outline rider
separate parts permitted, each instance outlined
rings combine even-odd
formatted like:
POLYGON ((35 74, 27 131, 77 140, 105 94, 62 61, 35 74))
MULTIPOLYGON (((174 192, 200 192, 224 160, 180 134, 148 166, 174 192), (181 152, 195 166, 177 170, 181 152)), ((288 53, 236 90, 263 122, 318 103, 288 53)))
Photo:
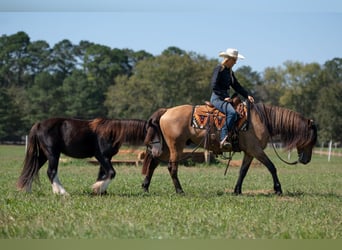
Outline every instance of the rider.
POLYGON ((211 82, 212 89, 212 93, 210 101, 219 111, 223 112, 226 116, 226 121, 225 126, 221 129, 220 142, 221 148, 227 149, 232 147, 230 142, 229 142, 235 122, 237 119, 237 114, 230 102, 231 100, 229 93, 230 86, 239 94, 246 98, 253 103, 254 99, 240 84, 236 78, 232 69, 236 62, 238 58, 243 59, 245 57, 238 53, 238 50, 229 47, 226 51, 219 53, 219 57, 223 57, 221 64, 215 67, 212 77, 211 82))

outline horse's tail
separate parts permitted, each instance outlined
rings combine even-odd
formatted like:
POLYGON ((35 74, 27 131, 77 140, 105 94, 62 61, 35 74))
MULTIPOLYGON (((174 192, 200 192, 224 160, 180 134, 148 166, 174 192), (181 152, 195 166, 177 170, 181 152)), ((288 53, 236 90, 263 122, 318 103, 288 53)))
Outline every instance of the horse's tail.
POLYGON ((168 110, 165 108, 160 108, 152 114, 148 121, 147 120, 146 136, 144 141, 145 145, 149 145, 156 136, 156 134, 158 134, 160 139, 161 139, 162 135, 160 128, 160 124, 159 124, 161 116, 168 110))
POLYGON ((161 149, 159 150, 154 148, 155 142, 153 142, 154 137, 155 138, 159 138, 159 142, 160 147, 162 147, 163 139, 162 141, 163 136, 161 131, 159 122, 161 117, 167 110, 166 108, 160 108, 152 114, 147 123, 147 131, 144 143, 150 148, 146 150, 146 152, 142 169, 142 174, 146 174, 147 170, 150 166, 154 156, 158 156, 162 154, 161 149), (157 152, 159 153, 154 153, 157 152))
POLYGON ((147 150, 145 156, 144 154, 144 158, 142 170, 142 175, 147 175, 149 169, 154 169, 158 166, 159 162, 159 160, 152 155, 151 151, 147 150))
POLYGON ((147 150, 145 155, 144 157, 142 170, 142 174, 145 175, 147 174, 147 171, 149 167, 151 164, 153 157, 151 153, 151 152, 148 151, 150 150, 147 150))
POLYGON ((36 123, 31 129, 28 140, 27 150, 24 162, 22 171, 17 183, 17 188, 20 190, 31 191, 31 188, 33 180, 37 178, 38 180, 38 172, 40 168, 39 158, 40 148, 37 134, 37 130, 39 129, 40 124, 36 123))

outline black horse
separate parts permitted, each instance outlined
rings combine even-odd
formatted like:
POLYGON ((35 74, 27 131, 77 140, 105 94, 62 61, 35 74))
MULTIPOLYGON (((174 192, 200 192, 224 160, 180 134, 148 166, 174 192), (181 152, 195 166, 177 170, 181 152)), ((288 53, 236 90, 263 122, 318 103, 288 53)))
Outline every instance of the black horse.
POLYGON ((92 186, 94 194, 101 194, 105 193, 110 181, 114 178, 116 173, 111 163, 111 158, 118 153, 119 149, 123 143, 127 143, 131 145, 139 145, 143 143, 147 132, 146 128, 147 122, 143 120, 134 119, 128 120, 114 120, 98 118, 93 120, 85 120, 61 118, 52 118, 34 124, 30 131, 27 150, 23 168, 17 184, 18 189, 22 190, 31 191, 32 183, 39 171, 46 161, 48 161, 48 167, 47 174, 52 186, 53 192, 59 194, 68 194, 60 182, 58 176, 58 168, 59 158, 62 153, 70 157, 79 158, 95 157, 100 162, 100 167, 97 180, 92 186))

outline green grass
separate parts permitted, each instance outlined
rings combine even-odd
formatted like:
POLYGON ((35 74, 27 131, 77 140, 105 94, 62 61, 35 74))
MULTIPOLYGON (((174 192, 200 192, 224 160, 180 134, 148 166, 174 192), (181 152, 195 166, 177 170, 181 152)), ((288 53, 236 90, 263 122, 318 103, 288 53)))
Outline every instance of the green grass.
MULTIPOLYGON (((99 197, 90 195, 92 185, 96 179, 98 168, 84 160, 69 159, 59 165, 59 178, 70 195, 66 197, 54 195, 46 176, 46 164, 40 171, 40 184, 34 183, 32 193, 24 193, 16 191, 15 184, 21 169, 24 156, 24 146, 0 146, 0 238, 5 239, 11 238, 18 239, 28 238, 51 239, 71 238, 76 239, 198 239, 341 239, 342 235, 342 169, 341 158, 333 157, 328 164, 326 156, 315 155, 311 163, 307 165, 287 166, 279 161, 270 150, 269 154, 277 167, 280 180, 285 194, 279 197, 272 194, 272 184, 271 176, 265 167, 252 167, 243 184, 243 196, 235 196, 231 194, 238 176, 238 168, 234 167, 229 168, 227 176, 223 175, 225 166, 221 164, 207 166, 197 163, 195 167, 179 167, 179 177, 186 195, 176 195, 165 165, 157 168, 150 187, 150 193, 144 194, 140 187, 143 179, 139 168, 131 166, 116 166, 117 176, 108 189, 108 195, 99 197)), ((237 154, 233 160, 240 159, 242 154, 237 154)))

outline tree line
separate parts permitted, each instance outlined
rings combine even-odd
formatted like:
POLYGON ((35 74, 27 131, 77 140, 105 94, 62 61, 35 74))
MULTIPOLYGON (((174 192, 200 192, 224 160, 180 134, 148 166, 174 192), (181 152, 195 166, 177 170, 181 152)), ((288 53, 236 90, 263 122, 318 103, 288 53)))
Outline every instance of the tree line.
MULTIPOLYGON (((85 41, 73 45, 67 38, 51 47, 45 40, 31 41, 29 35, 23 32, 10 35, 1 35, 0 43, 0 141, 17 140, 28 133, 33 123, 51 117, 61 116, 88 119, 103 117, 122 119, 127 118, 147 119, 156 109, 184 104, 200 104, 211 97, 210 80, 213 68, 220 62, 216 59, 211 59, 192 51, 188 52, 176 47, 168 47, 159 55, 155 56, 143 50, 119 49, 85 41)), ((299 62, 287 61, 281 66, 267 68, 262 72, 257 72, 248 66, 236 68, 235 73, 241 84, 251 92, 257 101, 288 108, 301 113, 306 117, 314 119, 319 127, 319 140, 323 142, 329 140, 342 141, 342 106, 339 102, 342 98, 342 58, 333 58, 322 65, 314 62, 306 64, 299 62)))

